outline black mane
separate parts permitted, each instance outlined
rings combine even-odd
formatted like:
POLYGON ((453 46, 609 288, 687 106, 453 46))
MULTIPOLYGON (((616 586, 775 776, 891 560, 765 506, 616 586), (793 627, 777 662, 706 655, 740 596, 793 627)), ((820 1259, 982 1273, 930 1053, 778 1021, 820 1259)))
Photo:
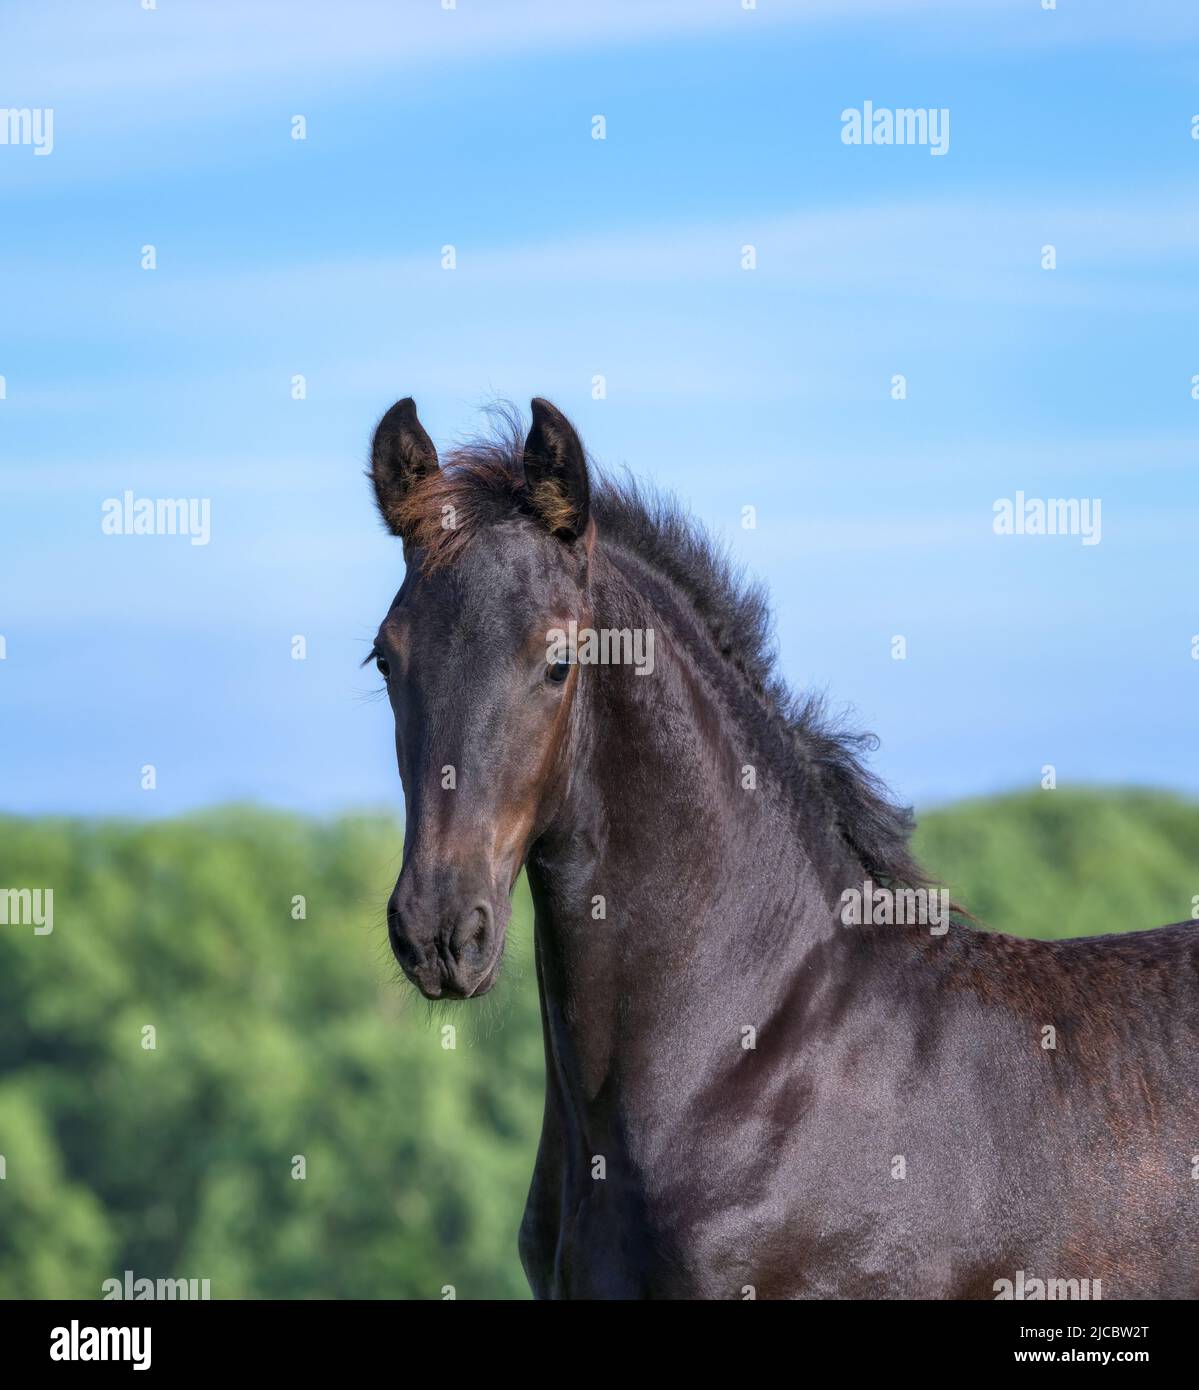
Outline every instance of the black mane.
MULTIPOLYGON (((831 715, 820 693, 795 694, 778 673, 772 615, 766 590, 731 559, 727 547, 672 496, 626 476, 619 481, 589 460, 592 511, 600 535, 610 537, 663 575, 686 596, 724 659, 738 672, 767 719, 781 729, 795 762, 778 770, 784 778, 800 780, 796 790, 810 795, 813 784, 821 789, 842 838, 863 867, 880 885, 919 886, 929 881, 910 854, 909 841, 914 823, 910 809, 896 805, 879 779, 865 767, 861 756, 879 746, 873 734, 849 730, 831 715)), ((493 429, 485 436, 459 444, 444 461, 442 497, 456 493, 460 514, 470 518, 470 529, 528 509, 523 478, 524 430, 519 412, 506 402, 489 407, 493 429)), ((441 534, 460 544, 468 537, 461 531, 441 534)))

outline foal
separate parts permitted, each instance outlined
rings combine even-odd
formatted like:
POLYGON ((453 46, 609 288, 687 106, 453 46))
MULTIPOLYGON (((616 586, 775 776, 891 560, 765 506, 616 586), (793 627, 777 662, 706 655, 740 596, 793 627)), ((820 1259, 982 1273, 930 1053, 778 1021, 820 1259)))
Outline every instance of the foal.
POLYGON ((548 401, 533 400, 531 432, 456 450, 443 468, 409 398, 389 409, 374 435, 371 471, 382 518, 403 543, 407 576, 379 629, 373 654, 390 693, 407 814, 403 866, 388 906, 389 939, 407 976, 428 998, 475 998, 498 977, 513 884, 525 866, 536 910, 535 949, 546 1058, 544 1125, 519 1245, 537 1297, 995 1297, 1021 1280, 1099 1281, 1103 1298, 1199 1295, 1199 953, 1190 924, 1064 941, 1026 941, 954 923, 887 925, 903 915, 845 913, 854 893, 897 898, 928 886, 908 851, 909 821, 860 765, 855 741, 828 728, 815 704, 795 702, 772 673, 763 596, 739 584, 710 542, 670 504, 591 477, 576 431, 548 401))

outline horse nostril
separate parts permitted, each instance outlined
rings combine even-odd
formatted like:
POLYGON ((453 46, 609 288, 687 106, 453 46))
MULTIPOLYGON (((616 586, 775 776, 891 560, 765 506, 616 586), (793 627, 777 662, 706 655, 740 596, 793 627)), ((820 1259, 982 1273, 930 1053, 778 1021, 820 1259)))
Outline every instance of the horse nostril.
POLYGON ((451 949, 455 958, 460 960, 467 955, 478 957, 484 957, 489 949, 493 917, 490 907, 484 903, 479 903, 465 916, 454 933, 451 943, 451 949))

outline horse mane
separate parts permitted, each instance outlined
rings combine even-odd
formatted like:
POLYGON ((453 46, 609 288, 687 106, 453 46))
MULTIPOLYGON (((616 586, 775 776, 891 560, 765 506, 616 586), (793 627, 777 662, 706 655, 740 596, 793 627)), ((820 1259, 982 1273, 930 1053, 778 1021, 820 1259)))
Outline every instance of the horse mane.
MULTIPOLYGON (((874 734, 849 730, 831 715, 821 693, 793 693, 778 673, 772 614, 764 584, 748 578, 724 545, 670 494, 645 486, 628 475, 618 481, 589 461, 592 511, 599 533, 639 556, 685 595, 725 661, 736 671, 768 720, 781 731, 795 758, 780 770, 785 777, 799 777, 807 794, 814 782, 823 792, 839 834, 866 871, 880 886, 917 887, 930 883, 910 852, 909 840, 914 824, 911 809, 894 804, 882 782, 864 766, 863 755, 879 746, 874 734)), ((399 506, 397 520, 411 545, 422 551, 422 571, 428 573, 451 563, 478 528, 519 515, 536 515, 523 475, 523 425, 518 411, 506 402, 488 408, 493 428, 484 436, 457 444, 445 457, 440 468, 415 481, 399 506)))

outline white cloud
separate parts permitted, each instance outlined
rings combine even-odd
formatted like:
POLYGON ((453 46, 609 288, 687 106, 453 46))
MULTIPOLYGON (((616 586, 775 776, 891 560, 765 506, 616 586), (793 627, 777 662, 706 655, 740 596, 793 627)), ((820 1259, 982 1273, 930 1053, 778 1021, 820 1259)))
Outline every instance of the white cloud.
MULTIPOLYGON (((500 57, 507 53, 625 44, 667 36, 723 30, 733 32, 795 23, 833 25, 921 20, 949 23, 961 13, 960 0, 760 0, 755 10, 744 10, 738 0, 605 0, 604 4, 566 3, 562 0, 463 0, 453 9, 444 9, 434 0, 341 0, 336 6, 285 0, 162 0, 157 10, 143 11, 134 0, 104 3, 99 0, 62 1, 52 6, 30 6, 6 17, 6 49, 21 56, 30 80, 73 93, 169 90, 173 99, 189 86, 216 102, 238 99, 237 89, 213 90, 213 83, 238 81, 251 74, 259 81, 310 82, 314 75, 335 83, 369 71, 401 71, 500 57)), ((1022 9, 1024 0, 970 0, 976 20, 1022 9)))
POLYGON ((617 45, 709 32, 735 34, 786 25, 820 26, 844 34, 876 35, 881 28, 931 43, 988 48, 1001 36, 1005 44, 1044 45, 1135 41, 1164 47, 1199 32, 1199 11, 1187 0, 1140 0, 1136 6, 1074 5, 1046 13, 1032 0, 763 0, 747 11, 738 0, 606 0, 603 5, 559 0, 464 0, 448 11, 433 0, 341 0, 337 5, 270 0, 164 0, 149 12, 132 0, 60 0, 54 5, 11 7, 5 17, 4 85, 47 89, 55 95, 168 96, 173 110, 190 95, 211 104, 235 103, 261 96, 264 84, 311 91, 315 80, 328 85, 351 82, 362 73, 421 71, 521 52, 617 45))

